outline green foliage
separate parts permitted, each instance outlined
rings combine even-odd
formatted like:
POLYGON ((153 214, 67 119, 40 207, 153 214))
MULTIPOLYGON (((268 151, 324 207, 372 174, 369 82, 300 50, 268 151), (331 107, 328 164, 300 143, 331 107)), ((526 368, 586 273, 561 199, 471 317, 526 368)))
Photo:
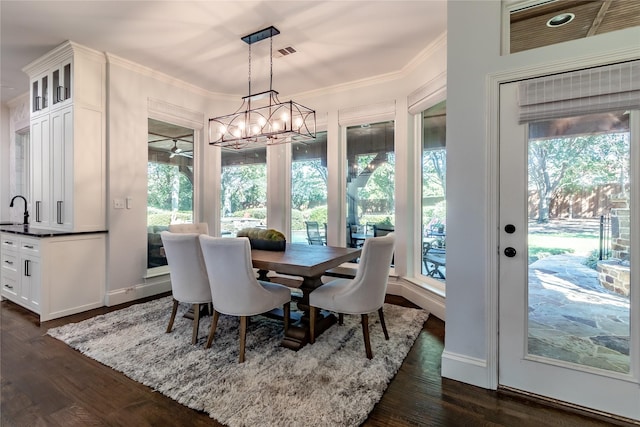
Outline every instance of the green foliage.
POLYGON ((167 226, 172 223, 176 222, 180 222, 184 223, 193 221, 193 216, 191 211, 183 211, 173 212, 155 208, 149 207, 147 211, 147 226, 167 226))
POLYGON ((590 253, 586 260, 584 261, 584 265, 594 270, 597 270, 597 264, 599 260, 599 249, 595 249, 590 252, 590 253))
POLYGON ((291 214, 291 229, 294 230, 302 230, 305 228, 304 221, 305 221, 303 213, 300 210, 296 209, 292 209, 291 214))
POLYGON ((284 234, 274 229, 250 228, 245 228, 237 232, 237 237, 247 237, 250 239, 264 240, 277 241, 284 241, 285 239, 284 234))
POLYGON ((180 171, 176 165, 148 162, 148 194, 147 205, 153 207, 170 211, 176 209, 184 211, 192 210, 193 202, 193 186, 189 175, 180 171))
POLYGON ((267 219, 267 213, 266 208, 262 207, 263 208, 252 208, 231 213, 230 217, 231 216, 240 218, 244 218, 267 219))
POLYGON ((629 134, 624 132, 560 138, 530 140, 528 154, 528 168, 530 185, 535 186, 538 193, 538 222, 543 223, 549 220, 549 206, 553 198, 563 190, 573 193, 578 192, 596 185, 617 182, 623 185, 629 181, 629 134))
POLYGON ((438 223, 444 224, 446 219, 446 200, 442 200, 434 205, 423 206, 423 214, 422 219, 425 226, 430 223, 434 219, 437 221, 433 224, 438 223))
POLYGON ((553 255, 559 255, 567 253, 573 253, 575 252, 573 248, 567 248, 545 247, 529 245, 529 265, 536 261, 543 258, 553 255))
POLYGON ((326 166, 322 166, 321 160, 317 160, 297 161, 292 163, 291 178, 292 207, 298 209, 303 210, 321 205, 325 205, 327 201, 327 170, 326 166))
POLYGON ((324 206, 320 206, 302 211, 297 209, 292 209, 291 226, 291 230, 306 230, 305 221, 316 221, 322 228, 322 224, 327 223, 327 209, 326 205, 322 205, 324 206))
POLYGON ((446 193, 446 149, 439 149, 435 150, 427 150, 423 151, 422 162, 423 197, 444 197, 446 193))
POLYGON ((384 200, 389 201, 388 205, 393 206, 393 203, 395 195, 395 164, 393 155, 389 153, 389 160, 377 166, 367 181, 366 185, 358 191, 360 199, 369 200, 384 200))
POLYGON ((324 206, 319 206, 312 209, 306 211, 304 214, 307 215, 308 221, 315 221, 319 223, 317 224, 322 224, 327 222, 327 205, 322 205, 324 206))
POLYGON ((363 223, 370 224, 374 224, 382 226, 393 226, 395 222, 395 215, 383 215, 385 214, 377 215, 371 215, 367 214, 362 216, 361 221, 363 223))
POLYGON ((266 204, 266 187, 267 183, 266 174, 266 164, 261 163, 248 165, 223 167, 221 177, 221 199, 223 216, 236 216, 241 213, 255 208, 264 207, 266 204))

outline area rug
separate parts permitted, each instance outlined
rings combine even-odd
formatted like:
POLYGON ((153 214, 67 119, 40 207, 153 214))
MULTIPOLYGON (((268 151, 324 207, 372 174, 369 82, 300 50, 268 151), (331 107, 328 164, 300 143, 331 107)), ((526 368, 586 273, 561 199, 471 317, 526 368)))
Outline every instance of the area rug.
POLYGON ((47 333, 86 355, 167 396, 188 407, 208 413, 212 418, 228 426, 356 426, 364 422, 398 370, 428 317, 426 311, 385 304, 385 317, 390 337, 390 341, 385 341, 377 314, 370 315, 371 342, 374 358, 370 360, 366 358, 359 316, 345 316, 344 325, 334 325, 317 339, 315 344, 306 346, 297 352, 279 346, 283 335, 281 322, 260 316, 253 317, 247 332, 246 362, 238 365, 239 339, 239 318, 221 315, 212 348, 204 349, 211 318, 206 316, 201 321, 198 345, 191 345, 192 322, 182 316, 188 307, 181 304, 172 333, 165 333, 171 309, 171 297, 160 299, 119 310, 78 323, 51 329, 47 333))

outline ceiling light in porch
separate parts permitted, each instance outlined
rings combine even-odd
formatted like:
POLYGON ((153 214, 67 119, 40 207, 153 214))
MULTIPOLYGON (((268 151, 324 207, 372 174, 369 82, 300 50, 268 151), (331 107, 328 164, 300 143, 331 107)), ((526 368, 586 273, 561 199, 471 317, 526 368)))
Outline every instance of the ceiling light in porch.
POLYGON ((553 28, 565 25, 572 21, 575 17, 576 16, 572 13, 563 13, 553 17, 547 21, 546 25, 553 28))

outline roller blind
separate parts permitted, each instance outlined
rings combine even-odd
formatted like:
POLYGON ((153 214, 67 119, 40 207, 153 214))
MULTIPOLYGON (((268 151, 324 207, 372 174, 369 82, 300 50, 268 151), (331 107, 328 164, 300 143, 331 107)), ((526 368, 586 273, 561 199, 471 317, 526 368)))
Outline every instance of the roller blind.
POLYGON ((518 88, 519 122, 522 123, 588 114, 599 113, 615 110, 640 108, 640 60, 627 62, 537 78, 521 82, 518 88))

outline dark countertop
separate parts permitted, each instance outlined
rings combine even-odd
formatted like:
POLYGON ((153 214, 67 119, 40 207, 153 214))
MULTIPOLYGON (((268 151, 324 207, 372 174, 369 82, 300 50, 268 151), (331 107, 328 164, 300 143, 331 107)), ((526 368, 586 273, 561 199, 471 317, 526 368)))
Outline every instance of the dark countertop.
POLYGON ((14 224, 0 224, 0 232, 5 232, 40 238, 53 237, 84 234, 107 233, 107 230, 86 231, 80 232, 74 232, 59 230, 54 230, 34 227, 30 225, 14 224))

